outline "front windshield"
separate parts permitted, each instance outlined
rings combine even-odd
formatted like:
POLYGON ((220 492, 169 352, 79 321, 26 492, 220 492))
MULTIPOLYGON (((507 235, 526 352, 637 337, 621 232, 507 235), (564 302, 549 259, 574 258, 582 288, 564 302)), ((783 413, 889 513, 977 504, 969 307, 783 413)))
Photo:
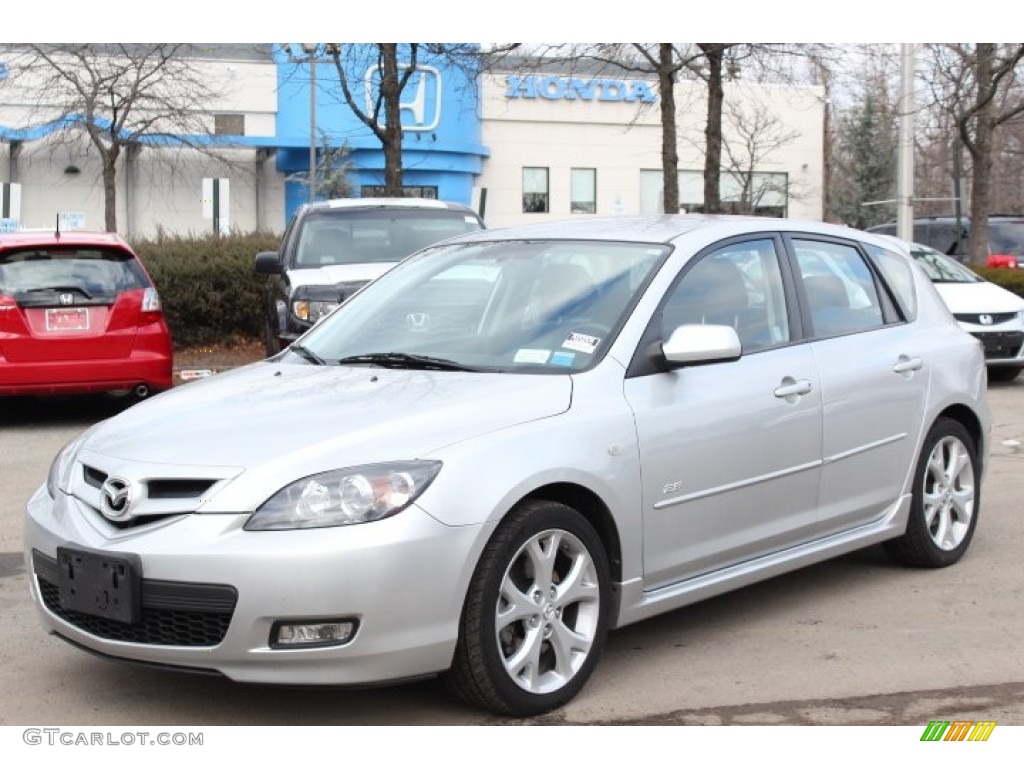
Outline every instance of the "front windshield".
POLYGON ((455 236, 480 229, 479 219, 467 212, 447 209, 383 208, 338 208, 313 211, 303 218, 297 246, 295 265, 299 267, 319 267, 333 265, 397 262, 416 251, 455 236))
POLYGON ((929 278, 936 283, 968 283, 983 282, 983 279, 953 259, 942 254, 932 249, 921 246, 914 246, 911 250, 911 255, 929 278))
POLYGON ((670 249, 665 245, 586 241, 506 241, 442 246, 421 253, 373 282, 303 338, 300 346, 326 363, 414 365, 425 357, 468 369, 531 372, 563 372, 585 369, 603 356, 632 306, 670 249))

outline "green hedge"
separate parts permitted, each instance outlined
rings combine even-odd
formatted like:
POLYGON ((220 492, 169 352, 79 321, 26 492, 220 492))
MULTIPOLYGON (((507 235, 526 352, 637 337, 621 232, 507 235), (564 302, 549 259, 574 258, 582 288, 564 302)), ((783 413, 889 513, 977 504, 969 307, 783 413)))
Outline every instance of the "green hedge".
POLYGON ((1000 286, 1024 298, 1024 269, 1005 269, 1007 268, 996 269, 984 267, 973 267, 972 265, 971 269, 987 280, 1000 286))
POLYGON ((245 339, 259 338, 263 329, 262 293, 265 277, 254 274, 254 257, 257 252, 277 249, 280 236, 263 233, 223 236, 159 237, 153 240, 139 240, 132 244, 156 284, 176 347, 210 344, 230 344, 245 339))

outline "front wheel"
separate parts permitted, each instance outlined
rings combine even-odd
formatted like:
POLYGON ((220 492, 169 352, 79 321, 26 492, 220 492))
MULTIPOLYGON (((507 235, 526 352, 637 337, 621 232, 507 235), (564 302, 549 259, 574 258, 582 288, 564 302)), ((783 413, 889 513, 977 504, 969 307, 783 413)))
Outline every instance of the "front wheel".
POLYGON ((944 567, 957 562, 967 550, 977 523, 980 495, 980 470, 975 442, 963 425, 954 420, 944 417, 937 420, 926 437, 915 472, 910 514, 906 531, 902 536, 887 543, 887 548, 899 560, 910 565, 922 567, 944 567))
POLYGON ((448 682, 457 694, 470 703, 501 715, 530 716, 556 708, 571 700, 586 683, 602 651, 610 617, 610 571, 604 546, 590 523, 575 510, 557 502, 539 500, 522 503, 501 524, 486 547, 475 572, 463 610, 459 639, 448 682))

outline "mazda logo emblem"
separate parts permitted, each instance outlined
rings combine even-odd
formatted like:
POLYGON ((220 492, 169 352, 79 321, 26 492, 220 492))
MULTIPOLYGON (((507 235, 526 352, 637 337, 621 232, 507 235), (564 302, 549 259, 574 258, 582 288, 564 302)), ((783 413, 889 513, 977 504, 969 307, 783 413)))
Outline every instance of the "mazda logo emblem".
POLYGON ((121 477, 107 477, 101 488, 102 500, 102 511, 105 516, 112 519, 120 519, 127 515, 133 502, 130 482, 121 477))
POLYGON ((70 305, 74 303, 74 298, 73 294, 69 293, 60 293, 59 296, 59 303, 62 305, 70 305))
POLYGON ((979 320, 980 324, 985 325, 989 325, 993 324, 993 317, 989 314, 979 314, 979 320))

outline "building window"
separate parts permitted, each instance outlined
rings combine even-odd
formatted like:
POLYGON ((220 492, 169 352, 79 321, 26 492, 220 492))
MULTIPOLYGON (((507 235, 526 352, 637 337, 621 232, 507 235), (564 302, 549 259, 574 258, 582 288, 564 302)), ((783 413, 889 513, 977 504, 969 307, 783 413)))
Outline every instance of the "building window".
MULTIPOLYGON (((720 193, 723 213, 779 217, 787 217, 788 205, 788 173, 755 172, 749 173, 723 172, 720 181, 720 193)), ((703 171, 679 171, 679 187, 680 213, 702 213, 704 209, 703 171)), ((641 214, 664 213, 662 175, 661 171, 642 170, 640 180, 641 214)))
POLYGON ((596 213, 596 169, 588 168, 572 168, 571 173, 571 184, 570 209, 572 213, 596 213))
POLYGON ((218 136, 241 136, 245 135, 245 116, 242 114, 214 114, 214 134, 218 136))
POLYGON ((545 213, 549 211, 549 172, 547 168, 535 168, 523 167, 523 213, 545 213))
MULTIPOLYGON (((402 187, 402 196, 407 197, 416 198, 437 199, 438 195, 438 188, 434 186, 411 185, 402 187)), ((360 191, 361 197, 366 198, 390 197, 385 192, 385 186, 381 185, 362 185, 360 191)))

